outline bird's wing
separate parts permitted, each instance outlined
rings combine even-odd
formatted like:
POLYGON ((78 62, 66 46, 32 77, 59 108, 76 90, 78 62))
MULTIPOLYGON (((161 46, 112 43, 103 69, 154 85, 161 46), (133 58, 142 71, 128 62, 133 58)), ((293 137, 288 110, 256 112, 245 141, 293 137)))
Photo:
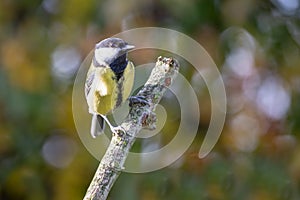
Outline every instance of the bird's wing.
POLYGON ((92 86, 93 80, 94 82, 95 75, 94 70, 91 69, 93 67, 91 66, 90 70, 88 71, 86 80, 85 85, 85 96, 87 97, 89 94, 92 86))
POLYGON ((113 73, 109 67, 110 66, 105 66, 95 67, 93 63, 92 63, 87 74, 87 76, 85 84, 85 94, 86 98, 88 97, 91 91, 98 91, 102 97, 108 95, 110 90, 107 89, 107 85, 109 85, 110 80, 104 77, 107 77, 111 76, 113 75, 109 75, 113 73))
POLYGON ((117 85, 114 72, 113 72, 109 66, 103 66, 95 67, 92 63, 91 66, 87 74, 87 77, 85 85, 85 94, 90 113, 106 114, 107 113, 113 109, 114 102, 117 97, 116 98, 117 92, 117 85))

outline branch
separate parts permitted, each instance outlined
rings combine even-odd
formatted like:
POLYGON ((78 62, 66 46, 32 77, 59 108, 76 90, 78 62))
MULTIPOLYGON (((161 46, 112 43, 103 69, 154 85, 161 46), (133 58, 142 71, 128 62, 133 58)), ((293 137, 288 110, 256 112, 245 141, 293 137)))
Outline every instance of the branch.
POLYGON ((116 133, 113 133, 111 141, 109 146, 99 165, 97 170, 83 200, 105 200, 107 197, 112 187, 122 170, 129 151, 134 143, 136 138, 136 136, 141 129, 155 129, 155 125, 156 117, 154 111, 156 106, 162 97, 167 87, 169 87, 179 71, 179 62, 172 58, 164 58, 160 56, 157 60, 156 64, 149 78, 142 89, 138 93, 135 97, 131 97, 129 105, 130 109, 129 114, 121 125, 117 127, 116 133))

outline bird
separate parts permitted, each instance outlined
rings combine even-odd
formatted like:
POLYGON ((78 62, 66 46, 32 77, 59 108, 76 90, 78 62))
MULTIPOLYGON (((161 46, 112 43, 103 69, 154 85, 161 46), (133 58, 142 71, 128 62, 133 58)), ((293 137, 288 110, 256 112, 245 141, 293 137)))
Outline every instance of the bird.
POLYGON ((111 131, 116 132, 116 127, 112 126, 107 117, 107 115, 111 113, 123 103, 124 103, 129 96, 133 87, 135 71, 133 62, 127 59, 127 55, 129 51, 135 48, 135 46, 129 44, 122 39, 118 38, 108 38, 101 41, 95 45, 94 53, 90 67, 87 73, 85 85, 85 95, 88 107, 88 111, 92 116, 90 133, 93 138, 95 138, 103 133, 105 128, 105 121, 109 126, 111 131))

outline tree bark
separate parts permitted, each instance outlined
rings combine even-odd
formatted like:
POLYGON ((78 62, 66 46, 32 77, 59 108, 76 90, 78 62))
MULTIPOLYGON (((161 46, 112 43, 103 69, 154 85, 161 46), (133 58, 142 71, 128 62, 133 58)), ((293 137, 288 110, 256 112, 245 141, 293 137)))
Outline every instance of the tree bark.
POLYGON ((112 187, 122 170, 129 151, 134 143, 136 138, 136 136, 141 129, 155 129, 156 117, 154 111, 156 106, 162 97, 167 87, 169 87, 179 71, 179 62, 172 58, 164 58, 160 56, 157 60, 156 64, 152 71, 150 76, 142 89, 138 93, 137 95, 130 98, 129 102, 130 110, 128 115, 122 124, 116 128, 116 132, 112 136, 110 144, 100 163, 83 200, 105 200, 107 197, 112 187))

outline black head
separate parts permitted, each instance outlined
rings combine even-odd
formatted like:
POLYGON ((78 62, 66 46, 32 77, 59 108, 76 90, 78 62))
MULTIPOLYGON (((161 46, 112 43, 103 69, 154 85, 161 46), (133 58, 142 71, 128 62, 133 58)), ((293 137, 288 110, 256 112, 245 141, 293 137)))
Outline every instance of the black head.
POLYGON ((96 45, 95 49, 94 62, 95 66, 109 65, 109 67, 113 70, 116 75, 117 79, 119 79, 122 75, 126 67, 128 62, 127 59, 127 52, 132 49, 134 48, 134 46, 129 44, 123 40, 118 38, 108 38, 104 40, 103 40, 97 44, 96 45))
POLYGON ((126 42, 123 40, 119 38, 108 38, 106 39, 105 39, 101 41, 97 44, 96 45, 96 49, 101 48, 114 48, 125 49, 129 50, 135 47, 131 45, 130 45, 126 42))
POLYGON ((101 41, 97 44, 96 43, 95 52, 95 61, 100 64, 107 64, 109 65, 113 62, 118 58, 124 56, 126 57, 126 53, 130 50, 134 48, 134 46, 132 45, 130 45, 123 40, 118 38, 108 38, 101 41))

